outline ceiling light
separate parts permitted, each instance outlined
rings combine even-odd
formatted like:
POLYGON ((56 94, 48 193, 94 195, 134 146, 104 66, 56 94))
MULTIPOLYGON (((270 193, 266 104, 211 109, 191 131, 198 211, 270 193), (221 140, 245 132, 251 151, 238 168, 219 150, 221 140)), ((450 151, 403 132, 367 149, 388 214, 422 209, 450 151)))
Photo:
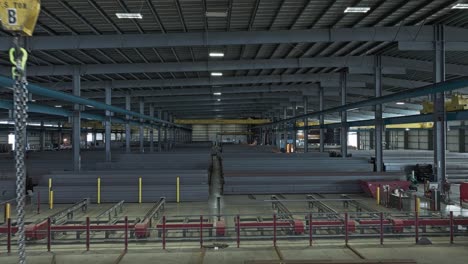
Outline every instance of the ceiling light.
POLYGON ((139 13, 116 13, 116 16, 120 19, 141 19, 143 18, 141 14, 139 13))
POLYGON ((220 92, 214 92, 213 95, 217 96, 221 96, 223 94, 220 92))
POLYGON ((221 72, 211 72, 211 76, 223 76, 223 73, 221 72))
POLYGON ((367 13, 370 9, 370 7, 347 7, 344 11, 344 13, 367 13))
POLYGON ((60 108, 63 106, 61 105, 56 105, 53 107, 60 108))
POLYGON ((222 101, 220 100, 222 99, 217 99, 218 102, 222 101))
POLYGON ((406 103, 404 102, 396 102, 397 105, 404 105, 406 103))
POLYGON ((407 128, 404 130, 408 131, 411 129, 407 128))
POLYGON ((468 9, 468 3, 459 3, 457 4, 455 4, 454 7, 453 5, 451 9, 468 9))
POLYGON ((224 53, 222 52, 210 52, 209 55, 211 57, 224 57, 224 53))
POLYGON ((209 11, 205 12, 205 16, 207 17, 211 17, 222 18, 227 17, 227 12, 207 12, 209 11))
POLYGON ((35 99, 31 99, 31 102, 36 102, 36 100, 35 99))

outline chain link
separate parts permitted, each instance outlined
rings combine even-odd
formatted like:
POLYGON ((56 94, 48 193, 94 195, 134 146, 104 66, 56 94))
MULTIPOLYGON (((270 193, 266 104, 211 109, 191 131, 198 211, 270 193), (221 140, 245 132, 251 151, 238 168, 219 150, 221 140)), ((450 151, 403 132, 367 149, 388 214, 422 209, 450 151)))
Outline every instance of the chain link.
MULTIPOLYGON (((22 264, 26 263, 25 234, 24 224, 25 214, 25 200, 26 168, 24 160, 25 159, 26 143, 26 128, 28 115, 27 110, 28 93, 26 75, 21 61, 19 43, 18 37, 15 37, 15 56, 16 68, 14 92, 14 113, 15 131, 15 149, 16 171, 16 177, 17 213, 18 239, 18 245, 19 263, 22 264)), ((23 56, 27 56, 24 53, 23 56)))

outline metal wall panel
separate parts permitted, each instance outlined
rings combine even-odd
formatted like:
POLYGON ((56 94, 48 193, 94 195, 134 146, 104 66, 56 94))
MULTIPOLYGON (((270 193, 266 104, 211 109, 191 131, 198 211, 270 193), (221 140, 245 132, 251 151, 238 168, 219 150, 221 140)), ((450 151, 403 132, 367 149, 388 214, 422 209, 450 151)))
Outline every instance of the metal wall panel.
POLYGON ((219 134, 223 132, 223 140, 226 141, 226 140, 245 143, 247 142, 247 137, 244 135, 229 135, 229 133, 233 133, 246 132, 248 127, 245 125, 232 125, 234 124, 226 125, 221 125, 215 124, 217 125, 192 125, 192 135, 193 141, 216 141, 217 137, 219 140, 219 134))
POLYGON ((449 131, 447 131, 447 149, 450 151, 454 152, 458 152, 459 150, 459 130, 457 129, 452 129, 449 131))

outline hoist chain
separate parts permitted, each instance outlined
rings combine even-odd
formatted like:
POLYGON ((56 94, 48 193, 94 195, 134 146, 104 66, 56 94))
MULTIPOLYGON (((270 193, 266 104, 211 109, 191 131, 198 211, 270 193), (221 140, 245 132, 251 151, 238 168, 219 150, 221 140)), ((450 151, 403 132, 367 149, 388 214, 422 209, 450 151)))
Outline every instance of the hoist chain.
POLYGON ((19 263, 22 264, 26 263, 25 236, 24 222, 25 214, 25 196, 26 192, 25 188, 26 180, 26 168, 24 160, 25 159, 26 143, 26 128, 28 115, 27 110, 28 93, 26 76, 25 73, 25 66, 27 58, 27 52, 19 46, 19 38, 17 35, 14 42, 15 47, 10 52, 10 59, 14 65, 12 72, 15 80, 14 91, 14 111, 13 111, 15 126, 15 149, 16 171, 16 179, 17 211, 18 245, 19 263))

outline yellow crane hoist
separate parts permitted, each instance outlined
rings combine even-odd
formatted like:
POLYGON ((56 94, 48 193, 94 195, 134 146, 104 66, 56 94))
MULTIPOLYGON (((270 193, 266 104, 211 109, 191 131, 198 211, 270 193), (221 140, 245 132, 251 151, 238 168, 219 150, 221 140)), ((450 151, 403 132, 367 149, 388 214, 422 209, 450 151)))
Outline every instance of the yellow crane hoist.
MULTIPOLYGON (((446 98, 445 104, 445 108, 447 112, 466 110, 468 110, 468 96, 456 93, 455 94, 454 93, 448 101, 446 98)), ((419 112, 422 114, 426 114, 433 113, 434 109, 433 102, 429 101, 425 101, 422 103, 423 109, 419 112)))
POLYGON ((0 17, 2 26, 5 31, 13 32, 21 35, 28 36, 32 36, 40 11, 40 0, 0 0, 0 17))

